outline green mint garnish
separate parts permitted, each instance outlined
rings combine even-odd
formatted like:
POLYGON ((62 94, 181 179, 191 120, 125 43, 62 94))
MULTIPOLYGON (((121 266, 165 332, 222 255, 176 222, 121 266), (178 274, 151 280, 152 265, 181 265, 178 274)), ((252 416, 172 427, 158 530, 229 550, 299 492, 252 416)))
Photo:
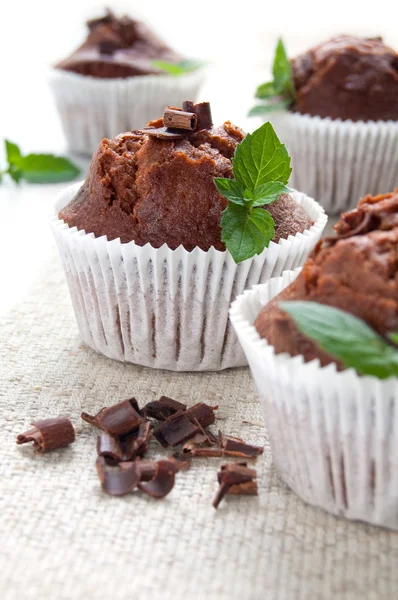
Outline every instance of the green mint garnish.
POLYGON ((69 159, 48 154, 29 154, 24 156, 17 145, 5 139, 6 155, 8 166, 0 175, 7 174, 17 183, 22 179, 30 183, 53 183, 70 181, 76 178, 80 174, 80 169, 72 163, 69 159))
POLYGON ((274 221, 269 212, 262 207, 275 201, 279 195, 290 191, 286 186, 291 173, 290 158, 285 147, 279 140, 271 124, 267 122, 251 134, 247 135, 237 147, 232 162, 234 179, 214 178, 218 190, 230 203, 223 212, 221 221, 222 239, 237 264, 260 253, 267 247, 274 236, 274 221))
POLYGON ((250 110, 249 116, 257 116, 275 110, 280 110, 286 108, 292 104, 295 98, 295 91, 291 64, 286 52, 284 44, 281 38, 279 38, 276 48, 273 66, 273 81, 264 83, 259 86, 256 91, 255 97, 264 101, 262 104, 257 105, 250 110))
MULTIPOLYGON (((340 361, 348 368, 354 368, 359 374, 370 375, 383 379, 393 376, 398 376, 398 348, 390 344, 362 320, 342 310, 314 302, 296 301, 280 302, 280 307, 292 317, 300 331, 305 335, 314 340, 321 349, 340 361)), ((398 340, 398 331, 388 335, 395 344, 398 340)))
POLYGON ((157 68, 164 71, 164 72, 174 76, 178 76, 192 72, 204 66, 204 62, 192 59, 184 59, 177 63, 171 63, 166 61, 160 60, 153 60, 152 65, 157 68))

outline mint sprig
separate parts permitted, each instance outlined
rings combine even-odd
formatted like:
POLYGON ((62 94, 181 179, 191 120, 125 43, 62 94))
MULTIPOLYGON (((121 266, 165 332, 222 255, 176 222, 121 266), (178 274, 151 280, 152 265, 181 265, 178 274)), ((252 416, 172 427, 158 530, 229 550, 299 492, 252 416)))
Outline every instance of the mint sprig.
POLYGON ((22 179, 30 183, 53 183, 70 181, 76 178, 80 173, 80 169, 68 159, 63 157, 58 157, 51 154, 34 154, 22 155, 20 149, 15 143, 5 140, 5 144, 6 156, 8 164, 7 168, 0 173, 0 181, 1 175, 8 174, 18 184, 22 179))
MULTIPOLYGON (((280 307, 291 316, 302 333, 313 340, 321 349, 340 361, 348 368, 354 368, 359 374, 370 375, 383 379, 393 376, 398 376, 398 348, 379 335, 362 320, 342 310, 314 302, 296 301, 280 302, 280 307)), ((388 336, 395 344, 398 340, 398 332, 393 332, 388 336)))
POLYGON ((265 102, 255 106, 249 111, 249 116, 257 116, 271 111, 284 109, 291 105, 295 99, 295 90, 291 65, 282 38, 279 38, 276 48, 272 71, 273 75, 273 80, 262 84, 256 89, 255 97, 265 102))
POLYGON ((214 178, 218 190, 230 203, 223 212, 221 221, 222 239, 237 264, 260 253, 267 247, 274 236, 274 221, 269 212, 262 207, 275 201, 281 194, 290 191, 286 186, 291 173, 290 158, 285 146, 280 142, 271 124, 267 122, 252 134, 248 134, 237 147, 232 162, 234 179, 214 178))
POLYGON ((204 66, 205 63, 201 61, 193 59, 184 59, 177 63, 172 63, 162 60, 153 60, 152 63, 153 66, 171 75, 176 76, 180 76, 194 71, 204 66))

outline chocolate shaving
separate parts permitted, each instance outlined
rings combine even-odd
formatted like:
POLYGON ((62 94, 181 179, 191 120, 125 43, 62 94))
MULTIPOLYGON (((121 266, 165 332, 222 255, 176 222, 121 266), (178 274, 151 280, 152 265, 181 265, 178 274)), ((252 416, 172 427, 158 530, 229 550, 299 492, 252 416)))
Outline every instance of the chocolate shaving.
POLYGON ((197 421, 201 427, 207 427, 215 422, 215 418, 214 411, 218 409, 218 406, 212 407, 204 403, 198 403, 185 411, 185 415, 193 422, 197 421))
POLYGON ((211 129, 213 125, 210 103, 208 102, 203 102, 194 105, 194 111, 197 116, 197 130, 206 129, 211 129))
POLYGON ((139 428, 139 426, 143 419, 138 412, 138 405, 136 399, 132 398, 118 403, 108 408, 103 408, 96 416, 91 416, 84 412, 81 414, 81 418, 92 425, 114 436, 121 436, 126 435, 139 428))
POLYGON ((171 491, 174 486, 175 480, 175 475, 178 470, 174 462, 167 460, 161 460, 156 463, 156 472, 154 477, 150 481, 144 482, 140 482, 138 485, 139 489, 151 496, 151 497, 159 499, 164 497, 171 491))
POLYGON ((196 435, 200 431, 198 427, 192 423, 190 419, 185 415, 188 413, 180 410, 165 421, 155 430, 154 434, 156 438, 163 447, 174 446, 182 443, 196 435))
POLYGON ((242 458, 254 458, 264 453, 264 447, 255 446, 250 444, 245 443, 244 441, 239 438, 235 438, 231 436, 225 436, 219 431, 219 444, 223 450, 223 454, 226 456, 242 458))
POLYGON ((106 457, 107 458, 119 462, 123 460, 124 452, 121 443, 119 439, 112 436, 105 431, 101 431, 97 439, 97 452, 98 456, 106 457))
POLYGON ((110 23, 114 20, 115 16, 114 16, 113 12, 108 9, 106 9, 105 15, 102 17, 97 18, 89 20, 86 23, 90 31, 101 25, 110 23))
POLYGON ((165 111, 163 117, 163 121, 164 125, 168 128, 187 131, 195 131, 197 124, 197 115, 193 112, 188 112, 181 110, 168 107, 165 111))
POLYGON ((32 423, 33 429, 18 435, 16 441, 17 445, 33 442, 33 448, 35 452, 42 453, 68 446, 75 441, 75 432, 70 419, 63 417, 58 417, 37 421, 32 423))
POLYGON ((164 421, 169 417, 174 414, 179 410, 186 411, 186 405, 168 397, 162 396, 158 401, 154 401, 149 403, 142 409, 141 413, 150 418, 153 418, 157 420, 164 421))
POLYGON ((98 46, 99 54, 111 56, 112 55, 118 50, 121 48, 120 44, 110 39, 103 39, 99 41, 98 46))
POLYGON ((107 465, 105 457, 100 456, 97 458, 96 465, 97 471, 101 484, 103 490, 110 495, 115 496, 119 496, 124 495, 132 491, 136 487, 139 482, 139 472, 136 463, 124 463, 119 467, 110 467, 107 465))
POLYGON ((191 462, 190 457, 185 454, 182 454, 178 452, 177 452, 172 455, 173 456, 168 457, 169 460, 175 464, 179 471, 180 470, 184 470, 184 471, 188 470, 191 466, 191 462))
MULTIPOLYGON (((136 462, 137 468, 139 473, 140 481, 143 482, 151 481, 155 476, 157 472, 156 462, 152 460, 137 460, 136 462)), ((121 466, 123 467, 123 462, 121 466)))
POLYGON ((144 128, 142 131, 152 137, 155 137, 159 139, 166 140, 181 140, 185 138, 187 132, 170 130, 165 127, 160 128, 144 128))
POLYGON ((213 504, 214 508, 217 508, 219 504, 226 494, 230 493, 231 487, 233 490, 232 494, 257 494, 257 485, 254 485, 257 474, 255 470, 247 467, 247 463, 230 463, 232 464, 223 465, 217 475, 218 481, 220 485, 219 489, 213 504))

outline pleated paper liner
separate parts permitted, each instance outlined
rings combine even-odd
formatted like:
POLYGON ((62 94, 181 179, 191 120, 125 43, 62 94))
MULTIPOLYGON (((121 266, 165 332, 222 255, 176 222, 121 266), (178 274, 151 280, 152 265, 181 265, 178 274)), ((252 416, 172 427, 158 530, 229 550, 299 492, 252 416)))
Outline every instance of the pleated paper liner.
POLYGON ((276 355, 272 346, 259 336, 253 324, 262 307, 294 280, 298 274, 299 268, 245 292, 231 305, 230 318, 248 360, 259 394, 262 405, 275 465, 284 481, 305 501, 340 516, 398 529, 398 378, 383 380, 368 376, 359 376, 352 368, 339 373, 333 364, 322 368, 317 360, 304 364, 302 356, 292 357, 285 353, 276 355))
POLYGON ((285 111, 268 114, 274 126, 278 136, 286 145, 292 158, 293 169, 291 183, 296 188, 317 199, 329 214, 338 214, 355 207, 359 199, 368 194, 374 195, 392 191, 398 184, 398 121, 388 121, 358 122, 335 120, 285 111))
POLYGON ((104 79, 81 75, 59 69, 50 69, 49 81, 61 119, 63 130, 67 140, 69 151, 90 156, 96 151, 101 140, 105 137, 110 139, 124 132, 145 127, 148 122, 161 116, 168 105, 180 106, 184 100, 196 100, 206 76, 206 69, 202 68, 187 74, 179 76, 161 75, 151 75, 126 78, 104 79))
MULTIPOLYGON (((314 200, 296 191, 292 195, 315 223, 311 228, 276 244, 272 242, 264 252, 237 265, 228 251, 221 252, 212 248, 206 252, 197 247, 190 253, 182 247, 172 250, 165 245, 155 250, 150 244, 139 246, 133 242, 121 244, 120 239, 109 241, 104 237, 96 238, 91 234, 71 228, 56 216, 52 219, 52 227, 59 249, 81 335, 87 345, 108 357, 151 367, 181 371, 196 370, 217 370, 245 365, 246 360, 227 317, 231 301, 246 288, 303 264, 309 253, 320 237, 327 220, 323 210, 314 200)), ((75 196, 81 183, 67 189, 56 203, 56 213, 75 196)))

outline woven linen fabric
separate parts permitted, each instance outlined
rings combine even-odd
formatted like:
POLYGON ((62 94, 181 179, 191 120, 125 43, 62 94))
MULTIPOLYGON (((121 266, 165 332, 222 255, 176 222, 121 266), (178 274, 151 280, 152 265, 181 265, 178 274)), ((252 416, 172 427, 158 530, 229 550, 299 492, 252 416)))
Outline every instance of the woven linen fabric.
MULTIPOLYGON (((251 600, 390 599, 398 597, 398 534, 374 527, 345 521, 304 504, 280 481, 274 469, 255 389, 247 368, 213 373, 177 373, 153 370, 112 361, 81 345, 61 267, 58 262, 50 264, 43 280, 27 296, 19 307, 1 319, 0 371, 1 379, 0 544, 0 586, 2 599, 47 600, 97 599, 130 600, 134 598, 172 600, 251 600), (96 431, 79 419, 82 409, 90 413, 134 395, 143 404, 164 394, 191 404, 202 400, 220 406, 214 428, 256 444, 265 444, 265 454, 254 463, 258 471, 259 497, 227 497, 216 512, 211 504, 218 488, 216 474, 222 459, 194 459, 191 470, 177 474, 175 489, 163 500, 155 500, 138 491, 121 498, 109 497, 101 491, 95 468, 96 431), (28 429, 32 420, 68 414, 77 429, 77 440, 72 446, 43 456, 34 455, 31 446, 16 446, 16 435, 28 429)), ((168 453, 153 442, 149 453, 157 458, 168 453)))

